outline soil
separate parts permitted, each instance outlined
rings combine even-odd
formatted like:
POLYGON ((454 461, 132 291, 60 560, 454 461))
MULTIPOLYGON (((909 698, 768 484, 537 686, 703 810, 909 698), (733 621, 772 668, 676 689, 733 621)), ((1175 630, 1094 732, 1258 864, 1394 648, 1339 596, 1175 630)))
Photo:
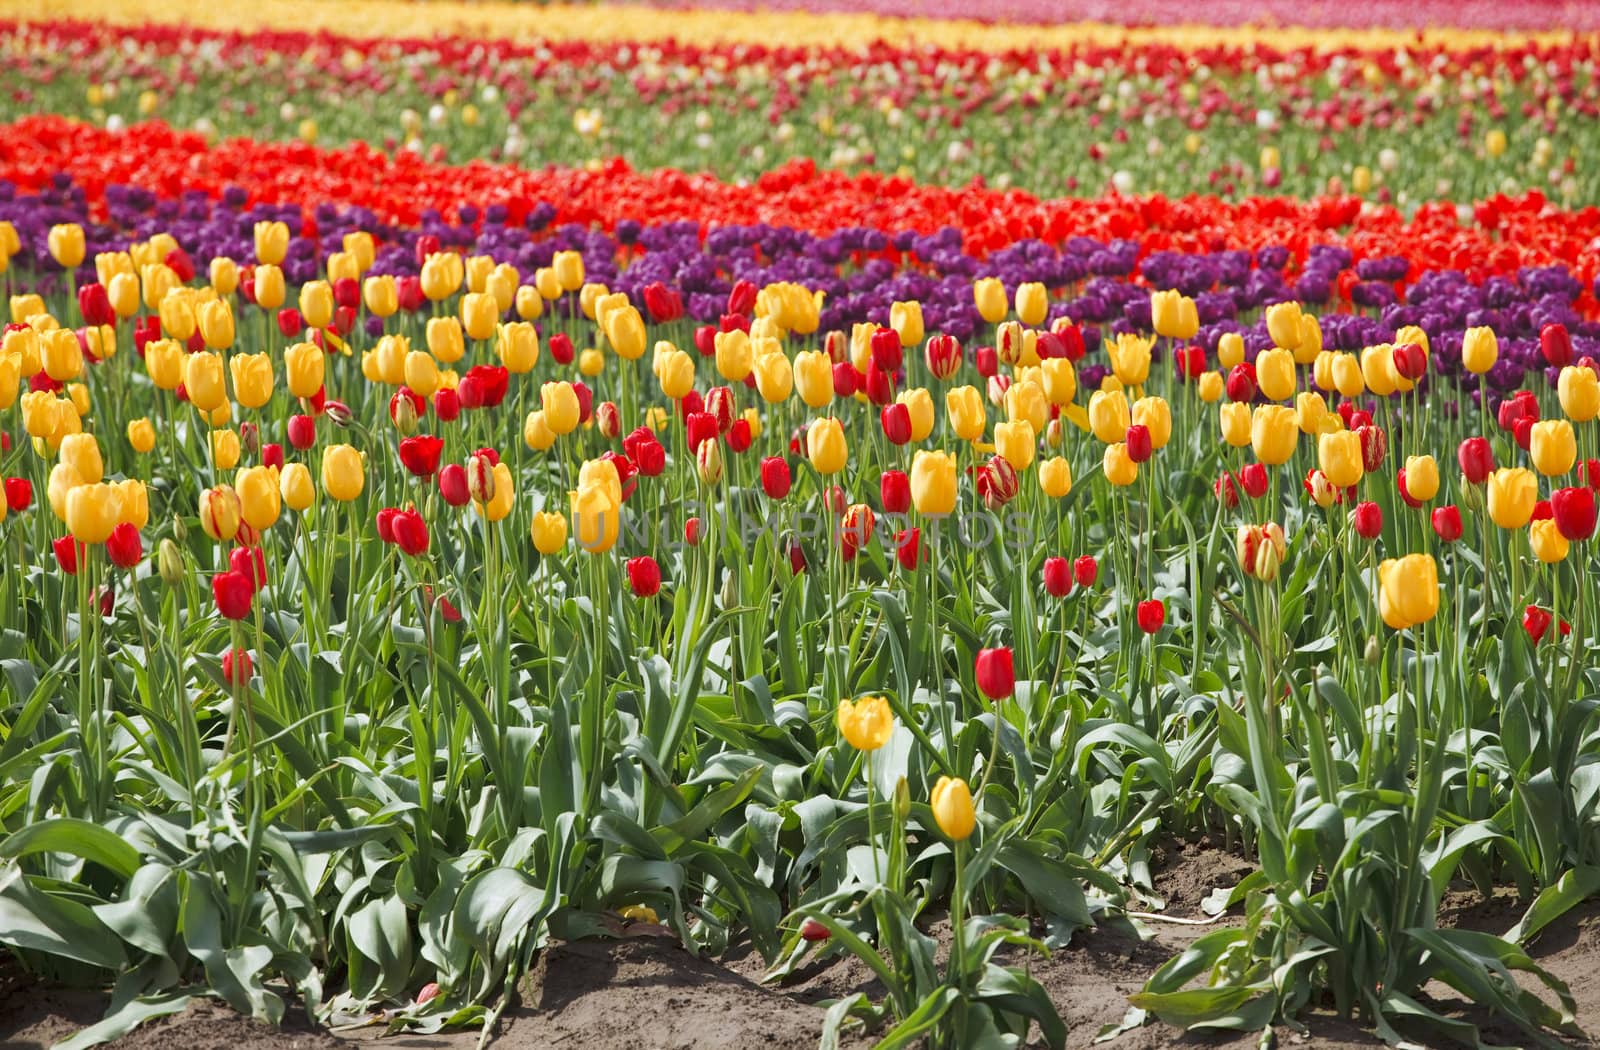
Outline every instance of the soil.
MULTIPOLYGON (((872 972, 855 958, 831 958, 803 967, 778 986, 762 984, 764 962, 747 946, 736 946, 720 960, 692 956, 659 927, 633 926, 619 938, 557 945, 544 953, 521 988, 521 1002, 505 1012, 491 1045, 508 1050, 579 1047, 589 1050, 676 1050, 680 1048, 806 1050, 816 1046, 825 1002, 854 992, 883 993, 872 972)), ((1161 915, 1190 922, 1145 917, 1147 940, 1105 925, 1077 933, 1069 946, 1027 963, 1067 1023, 1069 1048, 1087 1050, 1104 1027, 1121 1022, 1133 994, 1156 968, 1205 932, 1241 921, 1237 913, 1208 920, 1199 905, 1215 888, 1232 886, 1252 870, 1250 863, 1204 840, 1192 844, 1170 843, 1153 858, 1153 892, 1166 903, 1161 915)), ((387 1037, 382 1026, 334 1032, 308 1029, 301 1020, 274 1030, 208 1001, 173 1017, 151 1022, 114 1045, 129 1050, 477 1050, 478 1030, 387 1037)), ((42 1050, 102 1016, 106 997, 99 993, 35 986, 0 962, 0 1048, 42 1050)), ((1527 949, 1536 962, 1569 984, 1578 1004, 1579 1022, 1600 1032, 1600 900, 1579 907, 1541 933, 1527 949)), ((1502 933, 1514 925, 1527 905, 1503 889, 1484 899, 1469 888, 1453 889, 1441 904, 1439 924, 1502 933)), ((1278 1046, 1344 1050, 1383 1046, 1374 1033, 1331 1015, 1311 1012, 1303 1034, 1282 1026, 1275 1032, 1278 1046)), ((1153 1050, 1164 1047, 1223 1047, 1239 1050, 1260 1046, 1260 1034, 1188 1035, 1154 1021, 1105 1044, 1115 1050, 1153 1050)), ((1428 987, 1433 1006, 1480 1022, 1487 1042, 1526 1046, 1528 1036, 1479 1016, 1448 987, 1428 987)), ((929 929, 945 940, 948 924, 938 920, 929 929)), ((868 1047, 872 1040, 858 1034, 846 1047, 868 1047)), ((1418 1032, 1422 1045, 1445 1045, 1418 1032)))

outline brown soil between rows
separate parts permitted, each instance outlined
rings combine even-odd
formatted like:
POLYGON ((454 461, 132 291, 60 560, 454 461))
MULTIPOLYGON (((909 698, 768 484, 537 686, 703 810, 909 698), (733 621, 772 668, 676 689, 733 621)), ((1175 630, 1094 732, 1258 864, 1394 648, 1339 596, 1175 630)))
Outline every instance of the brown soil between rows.
MULTIPOLYGON (((676 1050, 680 1048, 806 1050, 816 1045, 824 1010, 819 1003, 856 991, 879 992, 870 971, 857 960, 833 958, 803 968, 780 986, 759 984, 764 964, 749 950, 730 952, 721 962, 691 955, 667 936, 636 936, 558 945, 544 953, 522 988, 521 1002, 506 1011, 490 1045, 508 1050, 579 1047, 589 1050, 676 1050)), ((1078 932, 1069 947, 1029 962, 1030 970, 1050 994, 1068 1028, 1068 1047, 1087 1050, 1104 1026, 1121 1022, 1133 993, 1159 965, 1207 931, 1240 920, 1233 915, 1202 926, 1147 920, 1154 937, 1144 940, 1103 927, 1078 932)), ((150 1023, 114 1044, 123 1050, 414 1050, 476 1050, 477 1030, 389 1036, 378 1026, 336 1032, 308 1027, 297 1009, 280 1030, 243 1018, 217 1002, 193 1005, 182 1014, 150 1023)), ((0 1046, 10 1050, 42 1050, 101 1017, 106 999, 100 993, 36 986, 12 970, 0 977, 0 1046)), ((1600 902, 1590 902, 1544 932, 1528 949, 1536 961, 1569 984, 1579 1006, 1579 1023, 1600 1032, 1600 902)), ((1174 918, 1201 918, 1200 902, 1216 888, 1231 886, 1252 869, 1248 861, 1205 843, 1170 845, 1155 858, 1154 890, 1174 918)), ((1502 933, 1516 922, 1524 907, 1507 891, 1483 901, 1470 891, 1452 891, 1441 906, 1440 923, 1502 933)), ((1302 1018, 1308 1033, 1278 1028, 1278 1045, 1345 1050, 1383 1046, 1372 1032, 1323 1012, 1302 1018)), ((1187 1035, 1156 1022, 1105 1043, 1114 1050, 1151 1050, 1162 1047, 1256 1047, 1260 1034, 1187 1035)), ((1437 1007, 1471 1016, 1471 1008, 1443 988, 1429 988, 1437 1007)), ((1525 1034, 1489 1024, 1485 1038, 1506 1045, 1526 1044, 1525 1034)), ((869 1046, 871 1038, 858 1036, 846 1046, 869 1046)))

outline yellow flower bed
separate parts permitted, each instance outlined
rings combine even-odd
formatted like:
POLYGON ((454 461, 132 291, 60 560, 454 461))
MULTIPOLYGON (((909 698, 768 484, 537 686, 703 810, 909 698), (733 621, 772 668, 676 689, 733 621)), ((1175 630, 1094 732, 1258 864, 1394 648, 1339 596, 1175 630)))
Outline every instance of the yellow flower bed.
POLYGON ((898 19, 863 14, 733 13, 722 11, 665 11, 632 6, 542 5, 501 2, 412 2, 401 0, 257 0, 247 5, 174 5, 163 0, 104 0, 91 12, 78 0, 0 0, 0 17, 22 20, 93 18, 120 23, 180 23, 215 29, 246 30, 259 28, 325 30, 356 36, 425 36, 452 34, 519 40, 647 41, 674 38, 704 44, 745 42, 817 45, 873 41, 1001 51, 1061 47, 1087 43, 1170 44, 1187 47, 1242 46, 1260 41, 1280 47, 1387 48, 1423 43, 1459 47, 1512 46, 1528 41, 1556 42, 1570 39, 1571 33, 1510 34, 1478 30, 1337 30, 1273 27, 1245 28, 1197 26, 1130 28, 1099 23, 1003 26, 956 20, 898 19))

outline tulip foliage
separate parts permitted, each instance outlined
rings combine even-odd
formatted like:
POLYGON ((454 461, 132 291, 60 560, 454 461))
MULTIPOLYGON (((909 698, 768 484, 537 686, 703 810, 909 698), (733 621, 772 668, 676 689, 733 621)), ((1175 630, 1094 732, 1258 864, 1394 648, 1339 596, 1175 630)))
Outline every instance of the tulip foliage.
MULTIPOLYGON (((611 165, 543 171, 236 141, 149 124, 127 133, 29 116, 1 156, 0 263, 12 290, 0 346, 0 941, 37 975, 118 987, 105 1038, 206 992, 274 1022, 292 993, 318 1018, 385 1009, 398 1029, 491 1023, 543 947, 648 913, 698 953, 748 937, 780 980, 821 957, 858 956, 882 988, 833 1003, 826 1038, 858 1025, 890 1045, 1064 1044, 1068 1032, 1027 957, 1068 947, 1074 930, 1145 915, 1154 847, 1211 831, 1241 844, 1254 870, 1226 895, 1241 923, 1208 932, 1134 994, 1127 1022, 1259 1030, 1326 1003, 1394 1038, 1422 1023, 1477 1037, 1420 996, 1440 981, 1534 1039, 1579 1032, 1568 988, 1529 957, 1523 943, 1600 889, 1594 781, 1600 384, 1593 210, 1561 212, 1537 192, 1401 212, 1340 192, 1313 201, 1039 200, 977 185, 957 190, 792 163, 746 185, 611 165), (1526 913, 1506 938, 1440 926, 1439 898, 1455 879, 1516 888, 1526 913), (930 932, 948 913, 949 951, 930 932)), ((153 67, 181 52, 186 33, 148 32, 153 67)), ((400 60, 374 43, 348 52, 352 69, 400 60)))

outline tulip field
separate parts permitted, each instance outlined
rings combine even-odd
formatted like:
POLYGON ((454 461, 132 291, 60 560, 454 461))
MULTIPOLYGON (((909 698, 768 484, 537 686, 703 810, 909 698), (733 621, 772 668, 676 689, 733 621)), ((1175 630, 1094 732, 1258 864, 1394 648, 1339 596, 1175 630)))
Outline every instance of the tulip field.
POLYGON ((263 0, 242 7, 0 0, 0 322, 0 1046, 744 1047, 1587 1046, 1600 1021, 1600 173, 1600 18, 1582 5, 1090 3, 953 4, 943 21, 902 0, 664 0, 652 5, 263 0))

